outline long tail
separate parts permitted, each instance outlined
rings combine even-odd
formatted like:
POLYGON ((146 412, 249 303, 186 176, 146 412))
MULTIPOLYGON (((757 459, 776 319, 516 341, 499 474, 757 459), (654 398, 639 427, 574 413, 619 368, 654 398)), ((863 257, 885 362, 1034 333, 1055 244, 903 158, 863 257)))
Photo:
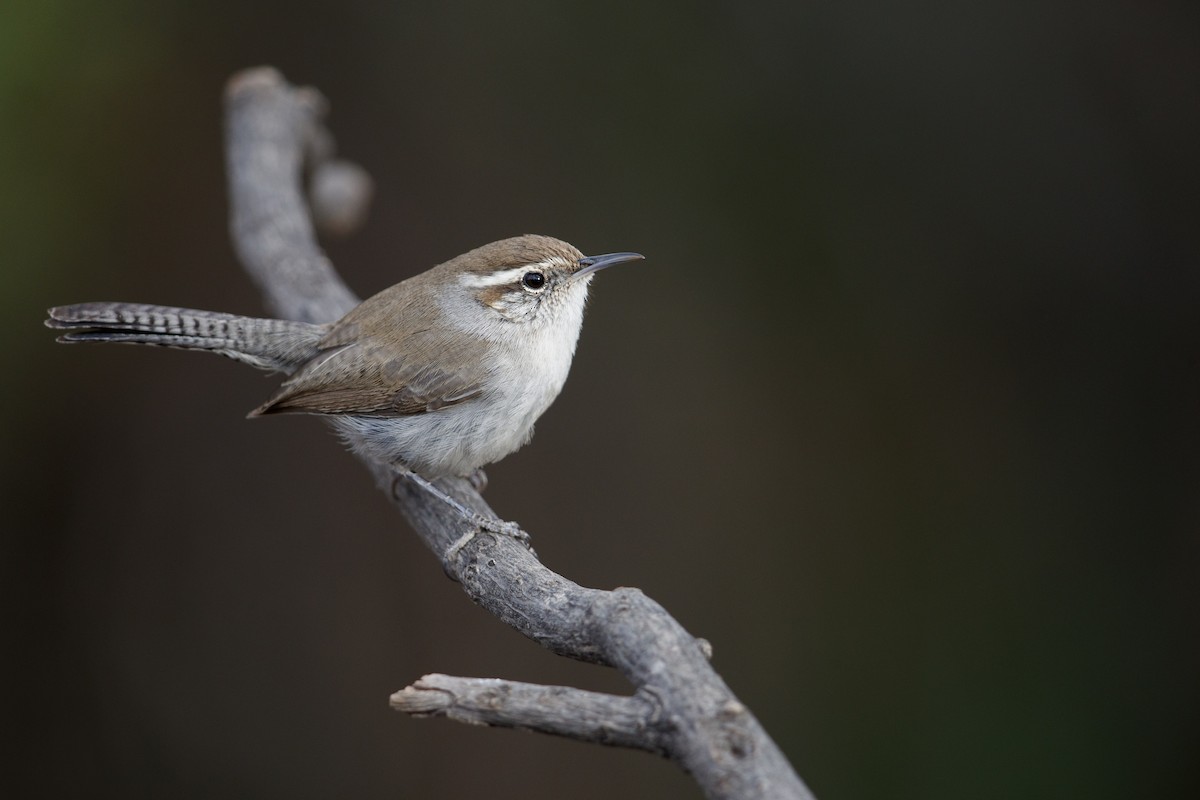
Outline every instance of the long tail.
POLYGON ((73 331, 59 337, 59 342, 110 342, 144 344, 186 349, 207 350, 264 369, 289 373, 317 353, 317 344, 330 326, 291 321, 247 317, 223 313, 142 304, 95 302, 58 307, 48 310, 47 328, 73 331))

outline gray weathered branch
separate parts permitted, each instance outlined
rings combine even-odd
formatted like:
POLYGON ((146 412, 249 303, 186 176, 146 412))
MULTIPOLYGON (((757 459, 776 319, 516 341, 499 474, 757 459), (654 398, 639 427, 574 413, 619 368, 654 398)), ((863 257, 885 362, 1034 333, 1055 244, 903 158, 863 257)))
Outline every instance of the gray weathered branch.
MULTIPOLYGON (((516 538, 479 530, 408 481, 397 479, 385 464, 367 464, 446 571, 476 603, 557 654, 618 668, 636 689, 628 698, 564 688, 429 675, 392 697, 398 708, 419 715, 439 714, 474 723, 531 729, 599 743, 639 748, 664 754, 692 774, 708 797, 735 800, 813 797, 774 743, 711 667, 707 643, 692 637, 659 605, 634 588, 605 591, 581 587, 546 568, 516 538)), ((316 175, 332 154, 332 139, 320 123, 325 104, 315 91, 290 87, 275 70, 263 68, 243 72, 231 79, 226 92, 227 153, 231 199, 231 230, 237 252, 272 312, 289 319, 320 322, 336 320, 358 302, 317 245, 301 184, 306 170, 316 175)), ((468 506, 493 517, 495 513, 465 479, 441 480, 439 486, 468 506)), ((352 211, 350 225, 360 218, 370 184, 363 174, 338 187, 352 211)))
POLYGON ((391 696, 392 708, 417 716, 444 716, 464 723, 531 730, 596 743, 647 750, 663 755, 669 754, 665 744, 671 733, 662 718, 661 709, 647 692, 623 697, 559 686, 548 686, 494 679, 466 678, 431 674, 391 696))

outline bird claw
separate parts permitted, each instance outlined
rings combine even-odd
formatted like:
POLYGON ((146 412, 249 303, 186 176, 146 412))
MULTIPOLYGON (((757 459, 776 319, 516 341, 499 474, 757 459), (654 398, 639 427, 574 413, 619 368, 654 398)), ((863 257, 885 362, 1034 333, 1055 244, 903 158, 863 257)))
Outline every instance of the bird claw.
MULTIPOLYGON (((511 537, 523 545, 532 553, 536 554, 531 543, 531 536, 515 523, 473 513, 468 519, 473 523, 473 527, 452 543, 443 556, 443 560, 447 563, 456 561, 461 551, 481 532, 490 532, 494 534, 511 537)), ((452 576, 455 580, 459 578, 452 576)))
POLYGON ((508 536, 531 548, 531 536, 516 523, 482 515, 476 515, 476 523, 481 530, 488 531, 499 535, 508 536))

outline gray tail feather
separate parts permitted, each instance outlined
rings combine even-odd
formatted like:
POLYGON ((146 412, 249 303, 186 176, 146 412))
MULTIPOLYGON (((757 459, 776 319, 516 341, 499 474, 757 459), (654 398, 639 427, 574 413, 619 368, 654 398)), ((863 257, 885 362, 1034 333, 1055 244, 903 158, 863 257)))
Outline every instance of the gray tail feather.
POLYGON ((71 332, 61 335, 57 341, 69 343, 88 342, 110 342, 144 344, 187 349, 207 350, 265 369, 289 373, 317 353, 317 344, 330 326, 291 321, 246 317, 231 314, 142 304, 94 302, 51 308, 48 312, 47 327, 71 332))

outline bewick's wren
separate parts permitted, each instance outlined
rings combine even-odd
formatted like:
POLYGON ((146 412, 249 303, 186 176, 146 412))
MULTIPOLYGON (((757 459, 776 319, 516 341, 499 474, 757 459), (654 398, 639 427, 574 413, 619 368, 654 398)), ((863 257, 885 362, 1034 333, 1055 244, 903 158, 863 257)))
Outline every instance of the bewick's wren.
POLYGON ((568 243, 545 236, 528 235, 487 244, 376 294, 333 324, 315 324, 138 304, 87 303, 50 309, 47 327, 74 331, 59 337, 62 342, 121 342, 213 351, 254 366, 290 375, 271 398, 249 416, 294 412, 328 415, 353 450, 425 477, 464 476, 519 449, 532 435, 534 423, 558 395, 566 380, 580 331, 588 286, 596 270, 643 257, 633 252, 587 257, 568 243))

